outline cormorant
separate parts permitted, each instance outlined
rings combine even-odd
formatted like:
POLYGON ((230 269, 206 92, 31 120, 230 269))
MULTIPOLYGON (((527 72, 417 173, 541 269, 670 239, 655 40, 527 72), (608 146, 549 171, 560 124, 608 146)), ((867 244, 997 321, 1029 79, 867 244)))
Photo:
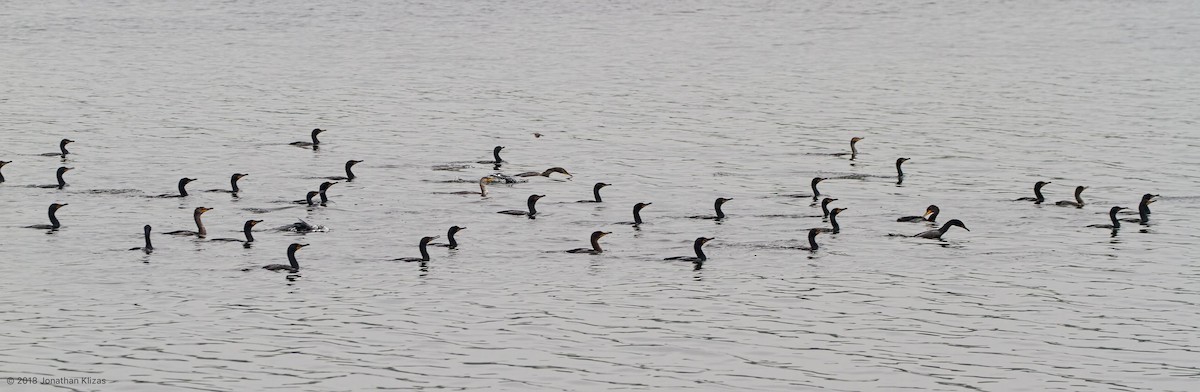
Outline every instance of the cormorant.
POLYGON ((827 179, 820 177, 816 177, 811 180, 811 187, 813 191, 813 201, 818 200, 820 193, 817 187, 818 184, 827 179))
POLYGON ((175 231, 164 233, 170 235, 186 235, 188 236, 195 235, 201 238, 206 237, 207 232, 201 220, 201 215, 208 211, 212 210, 212 208, 202 207, 196 207, 193 214, 195 223, 197 227, 198 231, 182 230, 175 231))
POLYGON ((427 249, 429 242, 439 237, 437 236, 428 236, 421 239, 419 245, 419 249, 421 254, 421 258, 414 258, 410 257, 406 258, 400 258, 394 259, 394 261, 415 262, 425 262, 430 261, 430 258, 427 249))
POLYGON ((607 186, 612 185, 610 184, 598 182, 594 185, 593 190, 594 200, 580 200, 576 202, 581 203, 598 203, 602 202, 600 194, 600 189, 607 186))
POLYGON ((326 193, 329 188, 338 183, 339 182, 328 182, 328 181, 321 184, 319 190, 319 194, 321 201, 320 205, 324 206, 328 201, 326 193))
POLYGON ((941 228, 927 231, 914 235, 916 237, 930 239, 941 239, 944 234, 948 231, 951 226, 957 226, 969 231, 970 231, 959 219, 952 219, 944 224, 941 228))
POLYGON ((50 225, 37 225, 27 226, 26 228, 40 229, 47 230, 55 230, 60 229, 61 225, 59 221, 56 217, 56 211, 62 207, 69 205, 65 203, 61 204, 57 203, 54 203, 49 206, 48 213, 49 219, 51 223, 50 225))
POLYGON ((489 177, 481 177, 478 184, 480 188, 480 191, 465 191, 443 192, 437 192, 443 194, 470 195, 479 195, 482 197, 487 197, 487 190, 486 185, 490 184, 495 181, 493 177, 487 176, 489 177))
POLYGON ((313 198, 318 196, 321 193, 317 191, 310 191, 306 193, 306 198, 303 200, 297 200, 293 203, 300 204, 307 204, 308 206, 312 206, 316 205, 313 198))
POLYGON ((1130 218, 1122 219, 1123 221, 1132 222, 1136 222, 1144 225, 1148 223, 1151 212, 1148 204, 1154 203, 1159 195, 1151 194, 1148 193, 1143 195, 1139 203, 1138 208, 1139 218, 1130 218))
POLYGON ((528 197, 527 202, 528 211, 516 210, 508 210, 500 211, 497 213, 512 215, 516 215, 527 216, 531 219, 534 219, 537 213, 535 206, 536 202, 542 198, 546 195, 539 195, 533 194, 528 197))
POLYGON ((131 251, 136 250, 140 250, 147 254, 152 253, 154 249, 152 245, 150 236, 151 230, 151 225, 145 225, 143 229, 144 229, 144 239, 145 243, 144 247, 140 247, 130 248, 131 251))
POLYGON ((446 247, 450 249, 456 249, 458 244, 455 239, 455 234, 460 231, 466 229, 466 227, 461 227, 456 225, 449 228, 447 234, 448 240, 448 244, 432 244, 430 245, 441 247, 446 247))
POLYGON ((57 185, 46 185, 38 186, 41 188, 52 188, 63 189, 67 184, 63 177, 66 172, 74 169, 69 167, 61 167, 56 170, 56 175, 57 185))
POLYGON ((935 205, 930 205, 922 216, 908 216, 902 217, 897 219, 897 222, 923 222, 921 221, 935 222, 937 217, 940 212, 940 208, 935 205))
POLYGON ((499 165, 504 162, 500 156, 500 151, 506 147, 502 146, 494 146, 493 152, 494 160, 490 161, 478 161, 477 163, 491 164, 495 165, 499 165))
POLYGON ((326 131, 326 130, 315 128, 311 132, 311 136, 312 142, 307 142, 299 141, 290 143, 290 145, 301 147, 310 147, 317 148, 320 143, 318 139, 318 135, 326 131))
POLYGON ((308 245, 306 244, 292 243, 287 250, 287 254, 290 265, 274 264, 267 265, 261 268, 271 271, 286 271, 290 273, 294 273, 299 272, 300 266, 296 259, 295 254, 296 251, 308 245))
POLYGON ((1045 185, 1053 183, 1048 181, 1039 181, 1035 183, 1033 190, 1034 190, 1035 197, 1023 197, 1015 199, 1015 201, 1032 201, 1036 204, 1042 204, 1045 200, 1041 190, 1045 185))
POLYGON ((700 216, 691 216, 688 218, 697 219, 705 219, 722 220, 726 217, 722 210, 722 205, 728 201, 734 200, 731 198, 717 198, 714 203, 714 207, 716 214, 715 216, 702 215, 700 216))
POLYGON ((1060 201, 1056 202, 1056 205, 1061 206, 1070 206, 1078 208, 1082 208, 1085 203, 1081 197, 1081 193, 1089 187, 1083 186, 1078 186, 1075 191, 1075 201, 1060 201))
POLYGON ((596 231, 591 234, 590 238, 591 248, 580 248, 572 249, 565 252, 570 253, 586 253, 594 255, 604 252, 599 243, 599 239, 611 233, 612 232, 596 231))
POLYGON ((326 177, 326 179, 331 180, 343 180, 349 182, 355 180, 356 176, 352 171, 352 167, 357 164, 363 162, 362 160, 348 160, 345 164, 345 168, 346 176, 338 176, 326 177))
POLYGON ((831 232, 832 234, 836 234, 840 233, 840 227, 835 217, 841 212, 848 208, 835 208, 830 211, 829 218, 832 228, 821 228, 813 229, 823 232, 831 232))
POLYGON ((1110 209, 1109 216, 1112 224, 1096 224, 1087 226, 1093 228, 1120 229, 1120 223, 1116 216, 1119 211, 1127 209, 1128 208, 1115 206, 1110 209))
POLYGON ((823 218, 828 218, 830 214, 830 209, 829 211, 828 206, 831 202, 839 200, 835 198, 829 198, 827 197, 822 200, 821 204, 821 208, 823 213, 823 218))
POLYGON ((539 176, 544 177, 550 177, 551 174, 556 173, 560 173, 568 176, 569 178, 574 176, 568 172, 564 168, 560 167, 553 167, 541 172, 526 172, 520 173, 515 175, 515 177, 535 177, 539 176))
POLYGON ((230 238, 220 238, 212 239, 211 241, 243 242, 247 244, 254 242, 254 239, 252 233, 252 228, 256 225, 262 222, 262 220, 248 220, 244 223, 243 232, 244 232, 245 240, 230 238))
POLYGON ((901 166, 903 163, 910 160, 910 158, 897 158, 895 165, 897 172, 897 184, 902 183, 905 176, 901 166))
POLYGON ((851 149, 851 153, 834 153, 829 155, 840 156, 851 155, 851 160, 855 159, 857 154, 856 143, 861 140, 865 139, 865 137, 853 137, 850 142, 851 149))
POLYGON ((803 246, 799 246, 794 248, 795 249, 807 250, 813 252, 818 251, 819 247, 815 239, 818 233, 825 231, 820 228, 813 228, 809 230, 807 238, 809 244, 807 247, 803 246))
POLYGON ((65 159, 69 152, 66 148, 67 144, 75 142, 72 140, 63 138, 59 144, 60 149, 60 153, 45 153, 40 155, 45 156, 60 156, 65 159))
POLYGON ((179 194, 162 194, 155 197, 164 198, 187 197, 188 193, 186 190, 186 185, 192 182, 197 180, 193 178, 185 178, 187 177, 179 179, 177 186, 179 194))
POLYGON ((678 256, 665 258, 664 260, 673 260, 697 262, 697 263, 706 261, 707 258, 702 249, 702 246, 715 238, 700 237, 695 240, 694 245, 695 257, 689 256, 678 256))
MULTIPOLYGON (((231 193, 235 195, 241 191, 238 185, 238 181, 242 178, 249 175, 247 174, 240 173, 236 173, 231 176, 230 182, 231 184, 231 190, 219 189, 211 189, 206 192, 216 192, 231 193)), ((186 193, 182 187, 182 182, 180 188, 181 194, 186 195, 186 193)))
MULTIPOLYGON (((0 161, 0 169, 1 169, 6 165, 12 162, 13 161, 0 161)), ((5 179, 2 173, 0 173, 0 183, 6 182, 5 181, 5 179)))
POLYGON ((621 222, 617 224, 626 224, 639 225, 643 223, 640 215, 640 211, 647 206, 651 205, 653 203, 647 203, 639 202, 634 205, 633 210, 634 222, 621 222))

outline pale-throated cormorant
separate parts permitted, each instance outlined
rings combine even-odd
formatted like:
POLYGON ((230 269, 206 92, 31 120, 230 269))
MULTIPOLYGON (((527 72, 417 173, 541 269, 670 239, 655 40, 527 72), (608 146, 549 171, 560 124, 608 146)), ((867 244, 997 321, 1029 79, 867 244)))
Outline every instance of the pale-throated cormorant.
POLYGON ((331 180, 343 180, 349 182, 355 180, 356 176, 352 171, 352 167, 357 164, 364 162, 361 160, 348 160, 345 164, 345 176, 338 176, 326 177, 326 179, 331 180))
POLYGON ((239 242, 243 242, 247 244, 254 242, 254 238, 252 234, 252 228, 256 225, 262 222, 262 220, 247 220, 244 224, 243 231, 245 238, 244 240, 240 239, 228 238, 219 238, 209 240, 211 241, 218 241, 239 242))
POLYGON ((600 182, 598 182, 594 185, 593 190, 594 200, 580 200, 576 202, 581 203, 599 203, 603 201, 600 195, 600 189, 607 186, 610 186, 611 184, 600 182))
POLYGON ((516 210, 508 210, 500 211, 497 213, 512 215, 518 215, 527 216, 531 219, 534 219, 537 213, 535 206, 537 201, 546 195, 539 195, 533 194, 528 197, 527 201, 527 205, 528 211, 516 210))
POLYGON ((287 255, 290 265, 274 264, 267 265, 261 268, 271 271, 286 271, 292 273, 299 272, 300 266, 295 256, 296 251, 308 245, 306 244, 292 243, 287 250, 287 255))
POLYGON ((917 237, 929 239, 941 239, 944 234, 953 226, 957 226, 969 231, 970 231, 959 219, 952 219, 944 224, 941 228, 927 231, 915 235, 912 237, 917 237))
POLYGON ((151 225, 145 225, 143 229, 144 233, 144 238, 145 246, 141 247, 130 248, 131 251, 136 250, 140 250, 147 254, 152 253, 154 249, 152 245, 150 236, 151 230, 151 225))
POLYGON ((1122 219, 1123 221, 1132 222, 1136 222, 1144 225, 1148 223, 1151 212, 1148 204, 1154 203, 1159 195, 1151 194, 1148 193, 1143 195, 1140 202, 1139 201, 1138 210, 1139 218, 1130 218, 1122 219))
POLYGON ((908 216, 902 217, 897 219, 897 222, 920 222, 924 221, 931 222, 935 222, 937 217, 940 212, 940 208, 935 205, 929 205, 923 216, 908 216))
POLYGON ((611 232, 595 231, 590 236, 590 240, 591 248, 578 248, 565 251, 568 253, 586 253, 594 255, 604 252, 599 243, 600 238, 612 233, 611 232))
POLYGON ((1109 216, 1112 224, 1098 224, 1088 225, 1088 227, 1095 228, 1117 229, 1120 228, 1120 223, 1116 216, 1119 211, 1128 209, 1124 207, 1115 206, 1110 209, 1109 216))
POLYGON ((51 225, 36 225, 28 226, 25 228, 41 229, 56 230, 62 226, 56 216, 56 211, 62 207, 69 205, 65 203, 60 204, 58 203, 54 203, 49 206, 48 210, 48 214, 51 225))
POLYGON ((1035 197, 1023 197, 1015 199, 1015 201, 1032 201, 1036 204, 1042 204, 1045 200, 1041 190, 1045 185, 1053 183, 1049 181, 1037 181, 1034 185, 1034 191, 1035 197))
POLYGON ((312 141, 310 142, 299 141, 290 143, 290 145, 301 147, 316 147, 321 143, 318 139, 318 135, 326 131, 326 130, 315 128, 311 131, 311 137, 312 141))
POLYGON ((697 216, 691 216, 688 218, 695 219, 706 219, 723 220, 726 216, 722 209, 723 204, 734 199, 730 198, 717 198, 714 203, 714 207, 716 215, 714 216, 705 215, 697 216))
POLYGON ((456 249, 458 244, 455 239, 455 234, 460 231, 468 228, 462 227, 456 225, 449 228, 447 234, 448 240, 448 244, 440 244, 442 243, 434 244, 430 244, 434 246, 445 247, 451 249, 456 249))
POLYGON ((428 236, 421 239, 419 245, 419 249, 421 256, 420 258, 414 258, 410 257, 406 258, 400 258, 394 259, 394 261, 415 262, 425 262, 430 261, 430 258, 427 249, 429 242, 439 237, 437 236, 428 236))
POLYGON ((1056 205, 1061 206, 1069 206, 1078 208, 1082 208, 1085 204, 1080 194, 1089 187, 1083 186, 1078 186, 1075 190, 1074 195, 1075 197, 1075 201, 1069 201, 1065 200, 1056 202, 1056 205))
POLYGON ((693 248, 696 256, 678 256, 665 258, 664 260, 673 260, 697 262, 703 262, 707 260, 707 258, 702 249, 703 245, 716 238, 712 238, 700 237, 695 240, 693 248))
POLYGON ((182 230, 175 231, 164 233, 170 235, 185 235, 189 236, 194 235, 202 238, 206 237, 207 232, 201 220, 201 215, 208 211, 212 210, 212 208, 202 207, 196 207, 193 214, 195 223, 198 231, 182 230))

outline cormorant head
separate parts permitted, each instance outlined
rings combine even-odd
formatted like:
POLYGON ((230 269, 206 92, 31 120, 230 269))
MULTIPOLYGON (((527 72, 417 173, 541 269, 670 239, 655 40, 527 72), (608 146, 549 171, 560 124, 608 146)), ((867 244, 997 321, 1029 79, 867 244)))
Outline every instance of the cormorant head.
POLYGON ((611 184, 599 182, 595 184, 595 188, 599 189, 607 186, 610 186, 611 184))
POLYGON ((896 162, 897 165, 899 165, 911 159, 909 158, 898 158, 896 162))
POLYGON ((68 139, 62 139, 60 143, 60 144, 64 145, 75 142, 74 140, 68 139))
POLYGON ((426 236, 421 239, 420 242, 421 245, 426 245, 430 242, 438 238, 440 238, 440 236, 426 236))
POLYGON ((325 191, 326 190, 332 186, 338 183, 339 182, 327 182, 329 181, 322 183, 320 186, 321 191, 325 191))
POLYGON ((535 132, 533 134, 535 138, 539 138, 543 136, 543 134, 535 132))
MULTIPOLYGON (((1142 200, 1145 204, 1149 204, 1158 201, 1154 198, 1161 196, 1159 195, 1151 194, 1147 193, 1142 196, 1142 200)), ((0 166, 4 166, 1 163, 0 166)))
POLYGON ((295 251, 300 249, 309 245, 310 244, 306 244, 294 243, 290 245, 289 246, 289 251, 295 251))
POLYGON ((1115 206, 1110 209, 1110 214, 1115 214, 1120 211, 1128 209, 1129 208, 1123 207, 1115 206))
POLYGON ((243 177, 248 176, 248 174, 240 173, 236 173, 232 175, 232 178, 235 180, 243 178, 243 177))
POLYGON ((946 225, 953 226, 957 226, 962 228, 968 231, 970 231, 971 230, 967 228, 963 222, 957 219, 954 219, 946 223, 946 225))
POLYGON ((152 230, 151 225, 144 225, 143 229, 145 233, 148 233, 152 230))
POLYGON ((0 167, 3 167, 8 164, 12 162, 10 161, 0 161, 0 167))
POLYGON ((317 135, 326 131, 326 130, 321 129, 317 128, 314 128, 312 131, 312 135, 316 136, 317 135))
POLYGON ((696 239, 696 244, 702 246, 712 240, 716 238, 715 237, 709 238, 704 237, 700 237, 696 239))
POLYGON ((191 182, 195 181, 198 179, 190 178, 185 178, 187 177, 179 179, 180 184, 187 184, 191 182))
POLYGON ((364 162, 361 160, 348 160, 346 164, 347 167, 351 167, 359 163, 364 162))
POLYGON ((715 200, 717 205, 722 205, 727 202, 733 200, 733 198, 728 198, 720 197, 715 200))
POLYGON ((55 211, 61 208, 68 205, 67 203, 54 203, 50 205, 50 209, 53 211, 55 211))
POLYGON ((466 227, 461 227, 456 225, 449 228, 449 233, 456 233, 459 231, 467 229, 466 227))
POLYGON ((827 179, 820 177, 816 177, 812 179, 811 184, 814 186, 819 183, 827 179))
POLYGON ((827 197, 822 200, 822 206, 826 206, 831 202, 839 200, 840 199, 833 198, 829 198, 827 197))
POLYGON ((931 214, 938 213, 940 212, 940 208, 938 206, 934 205, 929 205, 931 206, 928 206, 926 211, 924 215, 922 216, 927 216, 931 214))
POLYGON ((70 170, 73 170, 73 168, 69 167, 61 167, 56 171, 60 174, 64 173, 70 170))
POLYGON ((862 140, 866 137, 853 137, 851 140, 851 144, 854 144, 861 140, 862 140))
POLYGON ((260 223, 264 221, 261 220, 249 220, 245 223, 246 227, 251 228, 260 223))
POLYGON ((650 205, 653 203, 647 203, 639 202, 634 205, 634 209, 639 211, 645 207, 650 205))
POLYGON ((502 146, 495 146, 493 151, 495 152, 493 153, 499 153, 499 152, 506 147, 502 146))
POLYGON ((1044 186, 1053 183, 1049 181, 1039 181, 1035 183, 1035 188, 1039 189, 1044 186))
POLYGON ((593 240, 597 240, 611 233, 612 232, 596 231, 591 234, 591 239, 593 240))
POLYGON ((198 207, 195 209, 195 213, 198 214, 202 214, 206 212, 210 211, 214 208, 200 207, 198 207))
POLYGON ((530 202, 534 202, 546 196, 544 195, 539 195, 533 194, 528 197, 528 201, 530 202))
POLYGON ((831 216, 835 216, 841 212, 845 210, 847 210, 847 208, 835 208, 831 210, 830 213, 831 216))

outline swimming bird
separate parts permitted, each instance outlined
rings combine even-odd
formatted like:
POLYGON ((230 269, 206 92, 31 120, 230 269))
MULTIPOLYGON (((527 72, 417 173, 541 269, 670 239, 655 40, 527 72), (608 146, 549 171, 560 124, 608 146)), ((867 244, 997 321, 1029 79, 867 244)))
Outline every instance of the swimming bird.
POLYGON ((820 228, 813 228, 809 230, 807 238, 809 245, 807 246, 799 246, 792 248, 794 249, 807 250, 813 252, 818 251, 819 247, 815 239, 819 233, 824 231, 820 228))
POLYGON ((479 195, 482 197, 487 197, 487 189, 486 185, 490 184, 495 181, 493 177, 487 176, 480 178, 478 184, 481 191, 465 191, 443 192, 438 192, 436 193, 445 194, 468 195, 479 195))
POLYGON ((829 211, 828 206, 831 202, 839 200, 835 198, 829 198, 827 197, 822 200, 821 204, 821 208, 823 213, 823 218, 828 218, 830 214, 830 209, 829 211))
POLYGON ((328 181, 321 184, 319 190, 319 194, 321 201, 320 205, 325 206, 328 201, 327 195, 326 194, 328 189, 339 182, 328 182, 328 181))
POLYGON ((814 229, 823 232, 831 232, 832 234, 836 234, 840 233, 840 227, 838 223, 836 218, 838 214, 847 209, 848 208, 835 208, 829 213, 829 218, 832 228, 822 228, 814 229))
POLYGON ((346 175, 344 176, 338 176, 326 177, 326 179, 331 180, 342 180, 350 182, 354 180, 356 176, 352 171, 352 167, 357 164, 364 162, 361 160, 348 160, 345 164, 344 168, 346 175))
POLYGON ((180 230, 164 233, 170 235, 183 235, 190 236, 194 235, 202 238, 206 237, 207 232, 201 220, 201 215, 213 209, 212 208, 202 207, 196 207, 193 214, 195 223, 197 227, 197 231, 184 230, 180 230))
POLYGON ((732 198, 717 198, 714 203, 714 207, 716 214, 715 216, 704 215, 698 216, 691 216, 688 218, 695 219, 702 219, 723 220, 727 216, 723 213, 722 206, 727 202, 733 200, 732 198))
POLYGON ((901 184, 905 176, 901 166, 905 162, 911 160, 910 158, 897 158, 895 165, 897 172, 897 184, 901 184))
POLYGON ((493 152, 494 160, 490 161, 478 161, 477 163, 491 164, 498 165, 502 164, 504 162, 500 156, 500 151, 506 147, 502 146, 494 146, 493 152))
POLYGON ((813 201, 818 200, 820 193, 817 187, 818 184, 827 178, 817 177, 811 180, 811 188, 813 191, 813 201))
POLYGON ((927 231, 915 235, 912 237, 916 237, 930 239, 941 239, 944 234, 948 231, 951 226, 957 226, 969 231, 970 231, 959 219, 952 219, 944 224, 941 228, 927 231))
POLYGON ((1035 197, 1023 197, 1015 199, 1014 201, 1032 201, 1036 204, 1042 204, 1045 200, 1041 190, 1044 186, 1053 183, 1048 181, 1037 181, 1034 185, 1034 191, 1035 197))
MULTIPOLYGON (((1 169, 6 165, 12 162, 13 161, 0 161, 0 169, 1 169)), ((0 173, 0 183, 6 182, 5 181, 5 179, 2 173, 0 173)))
POLYGON ((897 219, 897 222, 923 222, 921 221, 935 222, 937 217, 940 212, 940 208, 935 205, 930 205, 922 216, 905 216, 897 219))
POLYGON ((319 232, 323 232, 328 230, 324 225, 313 225, 299 218, 298 221, 290 225, 281 227, 275 230, 292 231, 299 233, 319 232))
MULTIPOLYGON (((231 190, 219 189, 210 189, 205 192, 216 192, 231 193, 235 195, 241 191, 238 185, 238 181, 242 178, 248 176, 248 174, 236 173, 231 176, 230 184, 231 182, 231 190)), ((186 195, 186 191, 183 188, 181 182, 180 187, 181 194, 186 195)))
POLYGON ((591 234, 590 238, 591 248, 578 248, 565 251, 568 253, 585 253, 595 255, 604 252, 599 243, 600 238, 612 233, 610 232, 596 231, 591 234))
POLYGON ((693 248, 696 255, 695 257, 689 256, 678 256, 665 258, 664 260, 670 260, 689 261, 698 263, 706 261, 707 258, 702 249, 704 245, 715 238, 700 237, 695 240, 693 248))
POLYGON ((1122 219, 1123 221, 1132 222, 1136 222, 1144 225, 1148 223, 1151 212, 1148 204, 1154 203, 1159 195, 1151 194, 1148 193, 1143 195, 1139 203, 1138 208, 1139 218, 1130 218, 1122 219))
POLYGON ((49 219, 51 223, 50 225, 38 225, 26 226, 26 228, 40 229, 47 230, 56 230, 62 226, 56 216, 56 211, 63 207, 69 205, 65 203, 60 204, 58 203, 54 203, 49 206, 48 213, 49 219))
POLYGON ((599 182, 594 185, 593 190, 594 200, 580 200, 576 203, 598 203, 602 202, 600 194, 600 189, 607 186, 612 185, 610 184, 599 182))
POLYGON ((312 142, 306 142, 300 141, 289 143, 291 145, 301 147, 313 147, 315 150, 321 142, 318 139, 318 135, 326 131, 326 130, 315 128, 311 132, 311 136, 312 142))
POLYGON ((317 191, 308 191, 304 200, 297 200, 292 203, 299 204, 307 204, 308 206, 312 206, 316 205, 313 199, 321 193, 317 191))
POLYGON ((834 153, 829 155, 837 156, 841 156, 850 155, 851 157, 851 161, 855 159, 857 154, 856 143, 866 138, 864 137, 853 137, 850 142, 851 149, 851 153, 834 153))
POLYGON ((144 229, 144 236, 145 246, 141 247, 130 248, 131 251, 136 250, 140 250, 147 254, 152 253, 154 249, 152 245, 150 236, 151 230, 151 225, 145 225, 143 229, 144 229))
POLYGON ((37 187, 41 188, 45 188, 47 189, 52 188, 63 189, 67 184, 64 179, 64 174, 68 171, 73 170, 73 168, 67 167, 61 167, 56 170, 56 176, 57 184, 53 185, 42 185, 37 187))
POLYGON ((292 273, 299 272, 300 266, 295 256, 296 251, 310 244, 306 244, 292 243, 287 250, 287 256, 289 261, 289 265, 277 264, 272 264, 264 266, 261 268, 271 271, 286 271, 292 273))
POLYGON ((72 140, 63 138, 59 143, 60 153, 45 153, 40 156, 59 156, 65 159, 69 152, 66 148, 67 144, 75 142, 72 140))
POLYGON ((458 244, 455 239, 455 234, 460 231, 466 229, 466 227, 461 227, 457 225, 450 227, 447 233, 448 240, 448 244, 440 244, 442 243, 434 244, 430 244, 434 246, 445 247, 451 249, 456 249, 458 244))
POLYGON ((1093 228, 1120 229, 1120 222, 1116 216, 1119 211, 1127 209, 1126 207, 1115 206, 1110 209, 1109 216, 1112 224, 1096 224, 1086 226, 1088 227, 1093 228))
POLYGON ((617 224, 629 224, 637 226, 643 223, 643 221, 640 215, 640 211, 647 206, 651 205, 652 203, 639 202, 634 205, 633 210, 634 222, 621 222, 617 224))
POLYGON ((428 236, 422 238, 419 243, 419 249, 421 256, 420 258, 415 258, 411 257, 405 258, 400 258, 394 259, 394 261, 415 262, 425 262, 430 261, 430 258, 427 249, 429 242, 439 237, 437 236, 428 236))
POLYGON ((161 194, 154 197, 161 198, 166 198, 187 197, 188 193, 186 187, 189 183, 197 180, 193 178, 188 178, 184 177, 179 180, 177 184, 178 194, 161 194))
POLYGON ((228 238, 219 238, 209 240, 211 241, 243 242, 247 245, 254 242, 254 238, 252 234, 252 228, 256 225, 264 221, 261 220, 248 220, 244 223, 243 230, 245 240, 240 239, 228 238))
POLYGON ((560 173, 568 176, 569 178, 574 176, 565 169, 561 167, 553 167, 541 172, 525 172, 516 174, 515 177, 545 177, 549 178, 551 174, 556 173, 560 173))
POLYGON ((516 210, 508 210, 500 211, 497 213, 512 215, 516 215, 527 216, 531 219, 534 219, 537 213, 535 206, 537 201, 546 195, 539 195, 533 194, 528 197, 527 201, 527 205, 528 211, 516 210))
POLYGON ((1075 201, 1060 201, 1056 202, 1056 205, 1061 206, 1070 206, 1078 208, 1082 208, 1085 203, 1081 197, 1081 193, 1089 187, 1083 186, 1078 186, 1074 193, 1075 201))

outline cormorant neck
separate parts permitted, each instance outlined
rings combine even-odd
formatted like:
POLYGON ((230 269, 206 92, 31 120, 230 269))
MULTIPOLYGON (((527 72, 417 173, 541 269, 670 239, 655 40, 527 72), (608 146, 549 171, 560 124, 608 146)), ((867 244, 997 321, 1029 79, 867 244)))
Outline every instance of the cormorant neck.
POLYGON ((308 194, 306 197, 306 199, 307 205, 311 206, 315 204, 313 200, 313 196, 314 198, 315 194, 308 194))
POLYGON ((603 187, 599 185, 595 185, 593 190, 594 198, 596 202, 602 202, 602 199, 600 195, 600 189, 603 187))
POLYGON ((430 261, 430 258, 427 249, 427 241, 423 241, 419 244, 419 248, 421 255, 422 262, 423 261, 430 261))
POLYGON ((56 173, 56 177, 58 184, 58 188, 61 189, 65 187, 66 183, 62 175, 66 172, 64 171, 59 171, 56 173))
POLYGON ((851 142, 852 158, 852 159, 856 157, 857 153, 856 144, 856 142, 851 142))
POLYGON ((1117 210, 1111 210, 1109 214, 1114 229, 1120 227, 1120 225, 1119 221, 1117 217, 1117 210))
POLYGON ((238 181, 241 177, 233 176, 235 177, 231 177, 231 182, 232 192, 237 194, 240 190, 238 186, 238 181))
POLYGON ((457 243, 455 239, 455 237, 456 231, 451 230, 449 232, 448 230, 448 235, 449 248, 453 248, 452 249, 457 247, 457 243))
POLYGON ((931 222, 935 222, 937 217, 940 212, 940 210, 933 210, 929 217, 928 216, 927 221, 931 222))
POLYGON ((500 149, 494 149, 493 151, 494 161, 497 165, 498 164, 502 162, 502 160, 500 156, 500 149))
POLYGON ((717 219, 721 219, 725 218, 725 215, 722 210, 722 202, 718 201, 714 205, 715 210, 717 219))
POLYGON ((178 184, 178 190, 180 194, 181 197, 185 197, 189 195, 188 194, 185 188, 187 183, 186 181, 182 180, 180 180, 178 184))
POLYGON ((1151 215, 1150 209, 1148 203, 1144 202, 1139 205, 1139 217, 1140 223, 1144 223, 1148 222, 1150 213, 1151 215))
POLYGON ((1041 190, 1043 184, 1038 184, 1034 187, 1034 191, 1036 198, 1036 202, 1037 204, 1041 204, 1045 200, 1041 190))
POLYGON ((326 188, 319 191, 319 196, 321 201, 321 205, 327 203, 328 199, 326 193, 327 188, 326 188))
POLYGON ((548 169, 546 170, 540 174, 540 176, 547 177, 548 177, 554 172, 552 169, 548 169))
POLYGON ((828 203, 824 202, 821 204, 821 208, 823 212, 823 216, 825 217, 829 217, 830 216, 830 212, 828 208, 828 203))
POLYGON ((953 224, 947 223, 938 229, 941 235, 944 235, 949 230, 952 225, 953 224))
POLYGON ((707 258, 702 249, 704 243, 700 241, 696 241, 694 245, 694 250, 699 261, 706 261, 707 258))
POLYGON ((59 228, 61 226, 59 221, 56 217, 56 210, 55 208, 51 208, 48 213, 52 228, 55 229, 59 228))
POLYGON ((599 243, 599 237, 594 237, 590 240, 593 251, 598 253, 603 251, 599 243))
POLYGON ((536 214, 537 213, 536 208, 536 203, 538 199, 535 198, 531 198, 531 199, 527 201, 528 211, 529 209, 529 215, 532 216, 536 214))
POLYGON ((837 214, 831 214, 830 217, 830 221, 833 229, 832 233, 837 234, 840 232, 840 227, 836 219, 837 214))
POLYGON ((318 145, 320 142, 319 143, 318 137, 319 131, 315 130, 314 130, 311 135, 312 141, 314 145, 318 145))
POLYGON ((904 177, 904 172, 902 171, 902 167, 903 161, 898 161, 896 164, 896 169, 898 174, 898 178, 900 178, 904 177))
POLYGON ((150 230, 145 230, 144 235, 145 244, 144 249, 148 250, 153 248, 151 243, 150 230))
POLYGON ((299 264, 295 256, 295 251, 296 253, 297 248, 293 247, 289 247, 287 254, 288 256, 289 263, 292 269, 298 271, 300 268, 299 264))
POLYGON ((348 162, 345 166, 347 181, 353 180, 356 177, 352 171, 352 167, 355 163, 348 162))
POLYGON ((818 197, 820 194, 819 190, 817 189, 817 185, 820 181, 814 181, 811 183, 811 187, 813 191, 814 195, 813 194, 814 199, 818 197))
POLYGON ((634 221, 635 224, 642 224, 643 222, 640 216, 640 212, 641 208, 639 207, 635 207, 633 211, 634 221))
POLYGON ((198 236, 202 237, 206 237, 206 229, 203 224, 201 218, 202 212, 194 212, 194 220, 197 226, 198 230, 198 236))
POLYGON ((61 155, 65 157, 69 152, 66 147, 68 143, 64 141, 63 141, 61 142, 60 143, 60 147, 61 155))
POLYGON ((815 239, 817 235, 817 231, 810 231, 809 235, 808 236, 808 240, 810 247, 811 250, 814 251, 818 250, 818 245, 815 239))
POLYGON ((255 240, 254 239, 252 235, 252 227, 250 224, 246 224, 244 228, 244 234, 246 238, 246 242, 252 242, 255 240))
POLYGON ((1084 189, 1080 188, 1076 190, 1075 195, 1076 202, 1081 205, 1085 204, 1084 203, 1082 199, 1081 194, 1082 193, 1084 189))

